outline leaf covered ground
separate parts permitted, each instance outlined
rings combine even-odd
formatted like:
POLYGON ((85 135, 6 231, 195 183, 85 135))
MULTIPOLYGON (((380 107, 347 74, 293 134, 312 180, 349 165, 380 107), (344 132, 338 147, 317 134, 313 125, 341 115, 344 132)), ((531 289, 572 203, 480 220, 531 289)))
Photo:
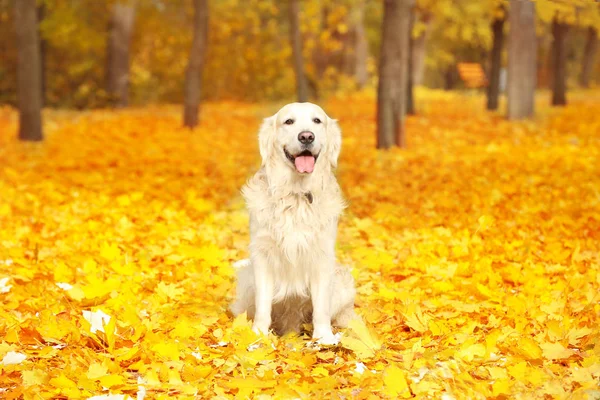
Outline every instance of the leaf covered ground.
POLYGON ((191 132, 180 128, 179 108, 159 107, 136 110, 77 112, 49 111, 44 114, 48 136, 44 145, 16 143, 16 112, 0 108, 0 398, 82 398, 123 394, 132 398, 428 398, 598 398, 600 373, 600 95, 590 92, 576 94, 567 108, 547 108, 548 97, 540 94, 538 118, 526 123, 507 122, 498 114, 483 112, 483 97, 427 92, 421 94, 421 115, 408 118, 409 150, 374 151, 375 99, 367 94, 330 100, 324 108, 340 122, 345 136, 338 177, 350 205, 340 224, 338 257, 352 268, 358 285, 357 310, 364 320, 343 331, 341 346, 318 349, 306 337, 256 337, 244 317, 234 318, 226 311, 234 293, 232 263, 247 256, 248 219, 238 190, 259 164, 255 135, 261 118, 275 112, 277 105, 206 104, 201 128, 191 132))

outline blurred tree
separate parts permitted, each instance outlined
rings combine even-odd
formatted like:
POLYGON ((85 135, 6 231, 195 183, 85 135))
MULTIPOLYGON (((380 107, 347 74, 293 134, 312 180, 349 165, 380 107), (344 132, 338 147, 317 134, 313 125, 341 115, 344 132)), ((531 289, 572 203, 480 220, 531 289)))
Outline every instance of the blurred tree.
POLYGON ((410 13, 409 22, 409 42, 408 49, 407 72, 407 88, 406 92, 407 96, 406 103, 407 101, 406 110, 407 115, 415 115, 414 96, 414 53, 413 51, 414 47, 415 39, 413 35, 413 30, 416 19, 415 9, 414 5, 410 13))
POLYGON ((15 25, 17 34, 18 56, 18 94, 19 116, 19 139, 30 141, 43 141, 41 110, 42 104, 42 93, 40 55, 40 45, 38 29, 36 0, 15 0, 15 25))
POLYGON ((124 107, 128 105, 130 58, 130 48, 131 40, 135 18, 136 7, 135 0, 121 0, 113 3, 110 22, 107 49, 107 91, 112 100, 117 107, 124 107))
POLYGON ((207 0, 194 0, 194 23, 193 38, 185 80, 184 99, 184 125, 193 129, 198 124, 199 119, 203 69, 208 37, 209 12, 208 7, 207 0))
POLYGON ((354 73, 358 88, 362 88, 367 84, 368 78, 368 65, 367 67, 369 51, 364 19, 365 9, 365 0, 359 0, 354 12, 355 12, 355 64, 354 73))
POLYGON ((378 97, 377 108, 377 148, 388 148, 394 145, 401 147, 406 147, 405 123, 408 59, 410 27, 410 16, 414 2, 410 0, 384 0, 384 17, 382 25, 382 36, 379 71, 378 97))
POLYGON ((590 69, 593 70, 593 59, 594 47, 592 42, 590 48, 582 42, 578 49, 574 48, 577 43, 577 35, 570 35, 568 47, 565 42, 569 31, 577 32, 578 28, 588 29, 592 28, 597 30, 600 26, 600 5, 597 1, 587 0, 537 0, 536 5, 539 19, 549 30, 552 38, 549 61, 550 85, 553 93, 552 98, 552 104, 557 105, 565 104, 569 80, 569 75, 574 75, 573 67, 583 67, 578 78, 581 80, 589 56, 592 55, 591 65, 590 69), (582 64, 569 66, 569 59, 574 60, 576 54, 582 58, 582 64))
POLYGON ((552 105, 566 105, 566 91, 567 69, 566 71, 567 53, 566 42, 568 31, 568 25, 564 22, 559 21, 558 17, 555 17, 552 24, 552 34, 553 38, 552 53, 552 105))
POLYGON ((308 86, 304 68, 302 39, 300 30, 299 15, 300 11, 298 1, 300 0, 289 0, 289 5, 290 37, 292 49, 294 72, 295 70, 296 81, 297 97, 299 102, 304 102, 308 101, 308 86))
MULTIPOLYGON (((209 30, 211 44, 207 49, 203 70, 202 97, 208 99, 229 99, 251 101, 288 99, 296 94, 294 86, 293 50, 288 32, 290 27, 289 0, 220 0, 211 2, 209 30), (236 49, 234 58, 230 49, 236 49)), ((37 0, 36 4, 45 12, 39 23, 46 69, 46 105, 53 107, 86 108, 106 106, 111 99, 107 93, 108 42, 107 28, 113 15, 115 3, 130 4, 125 0, 37 0)), ((297 0, 302 12, 297 15, 302 45, 303 71, 309 83, 308 96, 318 93, 321 97, 353 90, 375 81, 368 78, 377 75, 384 1, 346 0, 297 0)), ((417 0, 416 16, 412 32, 413 82, 433 87, 457 87, 456 64, 463 62, 484 64, 491 73, 490 57, 499 55, 493 49, 493 32, 490 28, 500 7, 508 4, 508 0, 417 0)), ((193 34, 194 9, 192 0, 141 0, 135 4, 135 27, 131 33, 128 102, 132 104, 181 102, 193 34)), ((567 77, 581 79, 588 73, 590 82, 598 72, 598 63, 593 61, 593 51, 585 51, 585 36, 578 33, 600 28, 599 3, 588 0, 536 0, 537 32, 539 39, 538 85, 543 84, 550 68, 551 27, 554 16, 559 12, 571 27, 567 55, 567 77)), ((14 23, 14 0, 0 0, 0 102, 16 104, 17 56, 14 23)))
POLYGON ((107 25, 109 21, 112 2, 89 0, 68 1, 60 0, 38 0, 37 4, 45 6, 44 19, 40 21, 41 37, 46 44, 45 57, 46 103, 53 107, 85 108, 105 106, 107 101, 106 90, 107 25))
POLYGON ((510 27, 508 39, 508 77, 507 81, 508 103, 508 110, 507 115, 508 119, 519 119, 534 116, 534 96, 536 85, 536 43, 535 4, 530 0, 510 0, 509 19, 510 27))
POLYGON ((590 80, 594 68, 596 55, 598 51, 598 31, 595 27, 591 26, 587 28, 587 35, 585 47, 584 49, 582 67, 580 77, 580 85, 586 88, 590 86, 590 80))
POLYGON ((432 30, 432 19, 431 15, 428 11, 424 11, 417 9, 415 13, 415 19, 411 38, 412 36, 413 42, 411 48, 412 69, 413 79, 413 84, 417 86, 423 84, 423 80, 426 56, 426 46, 432 30))
POLYGON ((504 7, 498 10, 499 15, 494 18, 491 28, 493 33, 493 44, 491 52, 489 79, 489 83, 487 95, 487 110, 496 110, 498 107, 498 102, 500 90, 500 74, 502 62, 502 52, 504 45, 504 35, 505 13, 504 7))
MULTIPOLYGON (((426 70, 425 80, 429 85, 453 89, 459 81, 457 70, 457 64, 463 62, 483 64, 487 62, 487 55, 492 43, 490 25, 499 0, 417 0, 419 19, 415 27, 417 39, 421 34, 424 41, 430 42, 435 51, 427 52, 425 58, 426 70)), ((415 46, 415 52, 419 53, 423 47, 418 40, 415 46)), ((421 71, 416 67, 415 75, 419 75, 421 71)))
POLYGON ((46 58, 47 50, 47 40, 42 36, 41 31, 41 25, 46 15, 46 4, 42 2, 43 3, 39 3, 37 10, 38 14, 38 36, 40 39, 40 62, 41 76, 42 98, 42 107, 46 104, 47 84, 46 76, 47 66, 46 58))
POLYGON ((14 24, 15 11, 14 6, 15 0, 0 0, 0 94, 0 104, 6 104, 17 105, 16 97, 17 87, 17 49, 16 30, 14 24))

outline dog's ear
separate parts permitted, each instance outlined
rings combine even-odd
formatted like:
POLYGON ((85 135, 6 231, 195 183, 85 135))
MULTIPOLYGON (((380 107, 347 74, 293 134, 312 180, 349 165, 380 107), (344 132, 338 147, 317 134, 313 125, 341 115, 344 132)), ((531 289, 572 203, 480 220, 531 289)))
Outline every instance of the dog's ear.
POLYGON ((259 130, 258 139, 259 137, 259 149, 262 160, 262 165, 264 166, 269 157, 272 150, 274 141, 276 126, 276 118, 277 114, 272 116, 264 119, 262 124, 259 130))
POLYGON ((330 162, 332 168, 337 168, 337 162, 341 149, 341 144, 342 140, 340 128, 336 120, 328 117, 327 124, 327 146, 328 158, 330 162))

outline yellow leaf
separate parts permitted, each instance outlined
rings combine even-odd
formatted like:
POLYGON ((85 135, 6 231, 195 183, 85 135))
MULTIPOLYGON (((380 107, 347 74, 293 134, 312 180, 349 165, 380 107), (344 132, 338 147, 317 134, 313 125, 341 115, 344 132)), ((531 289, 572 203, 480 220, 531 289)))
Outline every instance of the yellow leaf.
POLYGON ((476 357, 483 358, 486 353, 486 349, 485 345, 477 343, 478 344, 472 344, 465 347, 460 350, 457 355, 466 361, 472 361, 476 357))
POLYGON ((232 328, 237 331, 247 329, 251 329, 252 327, 252 323, 248 320, 246 311, 243 313, 239 314, 234 320, 232 324, 232 328))
POLYGON ((385 370, 384 375, 384 382, 386 389, 386 393, 392 396, 398 397, 408 398, 412 397, 404 372, 400 368, 396 366, 392 365, 385 370))
POLYGON ((496 397, 500 395, 507 395, 511 394, 510 385, 510 380, 508 379, 500 379, 495 381, 492 385, 492 393, 494 397, 496 397))
POLYGON ((526 376, 527 368, 527 363, 524 361, 521 362, 516 364, 508 367, 508 373, 517 380, 521 380, 521 381, 525 380, 526 376))
POLYGON ((223 383, 226 387, 232 388, 245 389, 262 389, 275 387, 277 385, 277 381, 273 380, 258 379, 256 378, 248 377, 246 378, 231 378, 223 383))
POLYGON ((23 385, 26 387, 37 385, 42 385, 46 383, 48 376, 47 372, 37 369, 29 371, 22 371, 22 377, 23 385))
POLYGON ((179 350, 177 343, 160 342, 155 344, 151 347, 151 350, 161 357, 163 357, 175 361, 179 360, 180 355, 179 350))
POLYGON ((407 306, 407 310, 404 314, 405 320, 406 325, 418 332, 422 333, 427 332, 428 328, 429 317, 423 314, 419 305, 411 304, 407 306))
POLYGON ((62 374, 58 376, 58 377, 50 379, 49 384, 52 386, 59 388, 77 388, 77 384, 68 378, 63 374, 62 374))
POLYGON ((311 373, 312 376, 320 376, 324 377, 329 376, 329 374, 328 370, 321 366, 314 367, 311 373))
POLYGON ((144 377, 145 382, 149 385, 152 386, 158 386, 162 385, 162 383, 156 371, 152 369, 151 369, 146 372, 146 373, 144 377))
POLYGON ((483 295, 486 298, 492 298, 493 296, 493 292, 486 286, 480 283, 478 283, 477 282, 476 287, 479 293, 483 295))
POLYGON ((477 231, 484 231, 488 229, 494 222, 495 221, 493 217, 487 215, 483 215, 478 219, 478 223, 479 225, 477 231))
POLYGON ((120 251, 117 245, 115 244, 109 245, 106 243, 104 243, 101 248, 100 252, 100 256, 108 260, 109 261, 113 261, 117 259, 120 255, 120 251))
POLYGON ((101 385, 105 387, 110 388, 116 386, 122 385, 125 383, 125 379, 121 376, 115 375, 108 375, 104 376, 99 379, 101 385))
POLYGON ((505 368, 495 367, 489 367, 488 370, 492 379, 495 380, 503 379, 507 379, 508 378, 508 374, 505 368))
POLYGON ((548 376, 541 370, 536 368, 529 368, 527 372, 527 376, 526 377, 528 382, 535 386, 539 386, 540 385, 544 382, 548 380, 548 376))
POLYGON ((555 342, 557 343, 543 343, 541 346, 543 353, 544 358, 551 360, 561 359, 568 358, 573 354, 573 351, 564 347, 561 343, 555 342))
POLYGON ((169 369, 168 380, 168 384, 177 386, 179 385, 183 385, 183 380, 182 382, 181 377, 178 371, 176 370, 171 369, 170 371, 169 369))
POLYGON ((172 333, 175 337, 182 338, 188 338, 197 335, 197 331, 194 326, 195 323, 191 321, 186 319, 182 319, 177 322, 174 329, 172 333))
POLYGON ((116 198, 117 202, 120 207, 126 207, 130 205, 131 204, 131 200, 128 195, 121 195, 116 198))
POLYGON ((79 301, 83 300, 86 296, 84 292, 81 288, 81 287, 77 285, 73 285, 73 287, 67 291, 68 295, 74 300, 79 301))
POLYGON ((179 288, 178 289, 177 284, 167 284, 164 282, 160 282, 157 286, 157 292, 172 300, 176 300, 184 293, 184 289, 179 288))
POLYGON ((587 383, 594 382, 595 380, 589 368, 586 368, 574 367, 572 368, 571 369, 571 375, 573 380, 581 384, 585 384, 587 383))
POLYGON ((92 363, 89 367, 86 375, 88 379, 93 380, 97 379, 106 375, 107 375, 108 369, 107 367, 99 363, 92 363))
POLYGON ((105 336, 106 338, 106 342, 108 346, 108 350, 111 354, 114 349, 115 345, 116 318, 111 318, 108 322, 104 327, 105 336))
POLYGON ((357 319, 350 321, 348 328, 341 340, 341 345, 351 350, 356 354, 358 358, 364 358, 373 357, 376 351, 381 348, 381 343, 369 330, 363 321, 359 319, 357 319))
POLYGON ((522 337, 515 345, 517 351, 524 356, 527 360, 539 359, 542 355, 542 351, 537 343, 532 339, 528 337, 522 337))

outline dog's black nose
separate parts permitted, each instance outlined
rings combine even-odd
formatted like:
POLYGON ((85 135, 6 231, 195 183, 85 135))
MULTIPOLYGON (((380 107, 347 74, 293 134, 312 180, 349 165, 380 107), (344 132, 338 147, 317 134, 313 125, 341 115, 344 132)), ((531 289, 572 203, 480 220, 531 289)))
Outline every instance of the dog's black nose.
POLYGON ((302 131, 298 136, 298 140, 303 144, 309 144, 313 142, 314 140, 314 135, 312 132, 306 131, 302 131))

